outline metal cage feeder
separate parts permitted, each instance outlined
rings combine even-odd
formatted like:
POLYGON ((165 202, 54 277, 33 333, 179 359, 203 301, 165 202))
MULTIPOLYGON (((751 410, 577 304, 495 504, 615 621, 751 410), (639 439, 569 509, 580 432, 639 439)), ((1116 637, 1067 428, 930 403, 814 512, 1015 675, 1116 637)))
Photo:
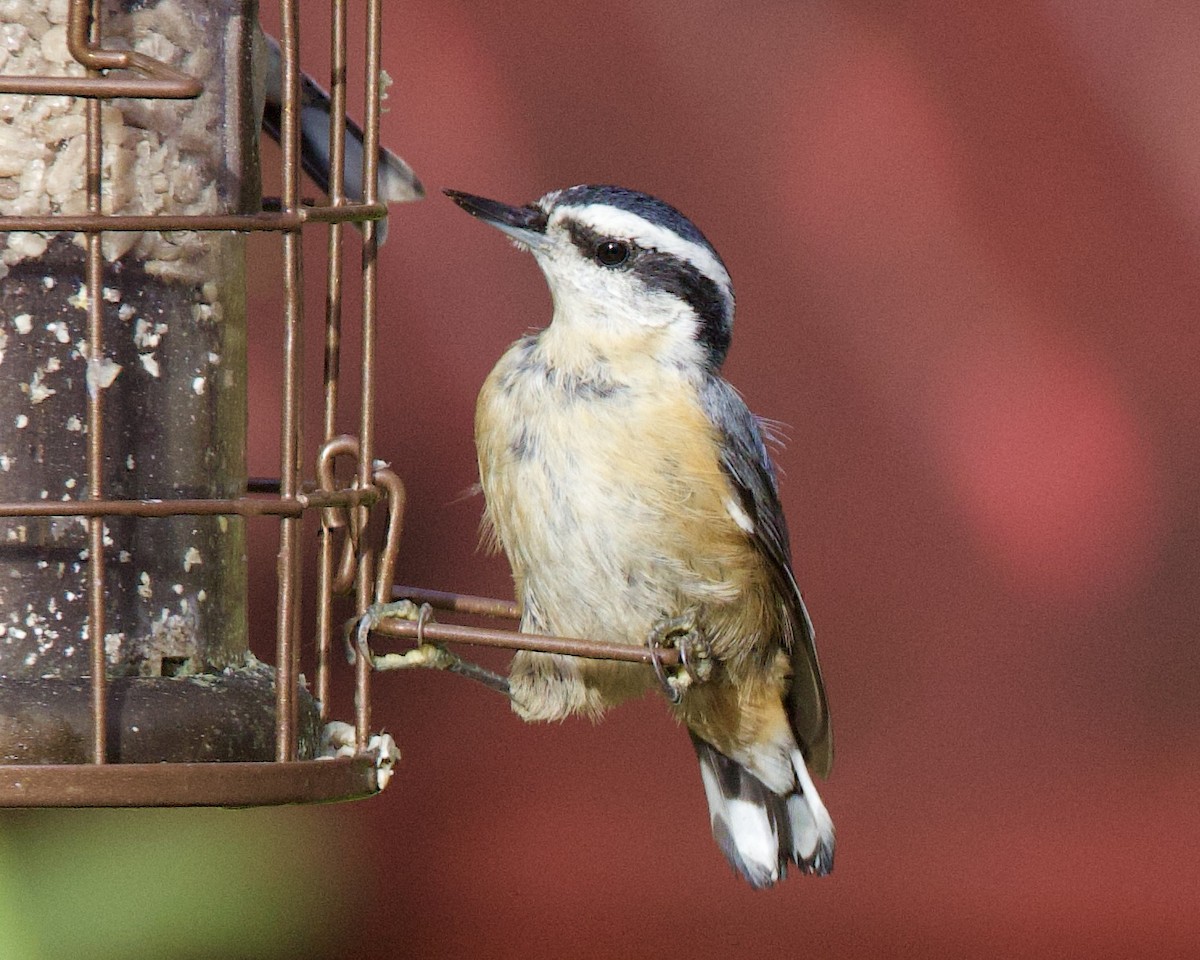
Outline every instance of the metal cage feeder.
MULTIPOLYGON (((379 1, 367 2, 364 197, 350 203, 340 188, 345 135, 332 132, 335 182, 328 205, 307 206, 299 198, 299 4, 282 3, 282 188, 277 210, 263 212, 257 151, 263 47, 254 0, 140 3, 35 0, 4 27, 20 39, 0 78, 0 102, 10 129, 30 145, 24 170, 11 170, 0 203, 0 312, 6 323, 0 338, 0 490, 0 805, 264 804, 367 796, 381 787, 369 740, 368 670, 358 664, 352 756, 319 760, 322 728, 329 719, 333 594, 350 591, 361 608, 377 597, 376 575, 389 579, 403 511, 403 489, 395 475, 372 465, 376 230, 387 209, 375 197, 379 103, 379 1), (251 484, 246 473, 247 399, 245 237, 248 231, 276 231, 284 252, 284 380, 278 482, 251 484), (328 224, 325 434, 315 457, 316 482, 305 483, 301 442, 302 234, 315 221, 328 224), (362 397, 356 436, 335 432, 344 223, 362 226, 362 397), (257 662, 248 645, 246 522, 256 515, 279 518, 275 666, 257 662), (299 682, 302 521, 314 509, 321 514, 319 628, 313 690, 299 682), (371 514, 390 514, 382 552, 367 536, 371 514), (353 483, 338 486, 332 466, 342 456, 356 460, 353 483)), ((346 115, 346 3, 331 3, 334 110, 346 115)))
MULTIPOLYGON (((330 689, 345 617, 399 596, 455 612, 513 619, 513 603, 391 585, 405 505, 402 481, 374 460, 376 264, 380 225, 388 211, 377 195, 381 0, 365 0, 363 197, 347 199, 344 188, 348 2, 331 0, 331 178, 327 204, 301 200, 299 2, 281 0, 281 197, 263 210, 257 146, 262 105, 255 65, 263 54, 255 0, 30 0, 24 22, 0 25, 23 33, 16 62, 0 63, 0 119, 11 156, 0 164, 0 727, 0 806, 256 805, 365 797, 381 790, 390 758, 371 735, 371 664, 365 655, 354 660, 353 735, 337 757, 321 757, 323 730, 334 720, 330 689), (254 481, 246 475, 247 414, 245 236, 255 230, 279 234, 283 253, 283 373, 278 480, 254 481), (327 226, 323 435, 314 452, 302 449, 303 237, 314 223, 327 226), (278 519, 275 664, 262 664, 248 652, 246 522, 252 516, 278 519), (337 429, 345 224, 362 229, 360 386, 354 434, 337 429), (304 519, 318 513, 316 624, 300 623, 304 519), (301 638, 316 635, 312 689, 300 675, 301 638), (351 460, 354 480, 339 484, 335 464, 351 460)), ((395 638, 469 643, 673 665, 678 652, 421 621, 383 623, 376 632, 395 638)))

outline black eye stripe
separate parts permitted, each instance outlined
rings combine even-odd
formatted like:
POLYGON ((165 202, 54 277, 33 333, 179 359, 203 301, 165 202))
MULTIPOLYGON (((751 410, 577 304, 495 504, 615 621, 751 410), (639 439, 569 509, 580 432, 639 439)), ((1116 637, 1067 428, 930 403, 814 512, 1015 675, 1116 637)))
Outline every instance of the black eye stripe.
POLYGON ((650 289, 660 290, 676 297, 688 304, 700 319, 700 325, 695 338, 704 346, 713 369, 719 367, 730 347, 732 319, 729 306, 716 283, 691 264, 673 255, 656 251, 646 251, 639 256, 631 271, 650 289))
MULTIPOLYGON (((691 263, 672 254, 640 247, 628 240, 620 240, 629 247, 628 256, 618 264, 636 275, 648 289, 665 292, 685 302, 694 310, 700 321, 695 337, 703 346, 713 370, 719 367, 729 349, 731 339, 732 307, 718 285, 691 263)), ((573 245, 589 260, 596 260, 599 245, 617 238, 602 234, 573 220, 565 219, 564 224, 573 245)))

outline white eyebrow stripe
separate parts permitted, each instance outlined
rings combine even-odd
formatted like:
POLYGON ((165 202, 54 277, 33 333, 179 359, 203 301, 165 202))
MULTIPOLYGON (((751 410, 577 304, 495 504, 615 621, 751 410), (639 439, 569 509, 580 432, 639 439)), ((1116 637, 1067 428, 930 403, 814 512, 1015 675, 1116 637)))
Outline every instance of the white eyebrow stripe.
POLYGON ((588 204, 557 207, 554 211, 556 220, 560 214, 567 214, 602 234, 633 240, 640 245, 673 255, 689 263, 717 283, 726 299, 731 299, 731 281, 725 268, 706 246, 684 239, 672 231, 653 223, 634 213, 604 204, 588 204))

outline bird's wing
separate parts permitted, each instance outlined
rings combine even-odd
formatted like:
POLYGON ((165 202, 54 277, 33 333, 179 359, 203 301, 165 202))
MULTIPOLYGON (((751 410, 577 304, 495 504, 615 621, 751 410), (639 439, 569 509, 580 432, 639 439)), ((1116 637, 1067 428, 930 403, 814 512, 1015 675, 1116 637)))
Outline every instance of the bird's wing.
POLYGON ((786 635, 782 639, 790 651, 794 676, 787 701, 792 725, 809 766, 821 776, 827 775, 832 764, 832 740, 826 696, 814 643, 814 630, 792 570, 788 531, 777 490, 775 474, 759 422, 731 385, 716 375, 708 377, 700 396, 708 419, 717 430, 721 441, 721 463, 751 528, 747 534, 769 562, 776 578, 783 609, 786 635))

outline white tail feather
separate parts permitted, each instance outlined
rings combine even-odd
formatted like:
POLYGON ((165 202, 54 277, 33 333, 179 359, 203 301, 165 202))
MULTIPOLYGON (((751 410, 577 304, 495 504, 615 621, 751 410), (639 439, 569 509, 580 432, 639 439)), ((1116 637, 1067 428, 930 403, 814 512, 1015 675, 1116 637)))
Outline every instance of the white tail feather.
POLYGON ((792 755, 799 791, 788 797, 788 812, 792 827, 793 855, 798 864, 811 864, 811 871, 821 874, 828 873, 832 868, 835 843, 834 825, 815 787, 800 751, 795 749, 792 755))
POLYGON ((792 792, 783 795, 773 792, 748 770, 722 754, 709 744, 693 736, 709 808, 714 837, 728 860, 752 886, 759 888, 772 885, 784 876, 789 862, 797 864, 803 871, 824 874, 832 869, 834 846, 833 824, 818 794, 798 749, 792 754, 796 777, 792 792))

